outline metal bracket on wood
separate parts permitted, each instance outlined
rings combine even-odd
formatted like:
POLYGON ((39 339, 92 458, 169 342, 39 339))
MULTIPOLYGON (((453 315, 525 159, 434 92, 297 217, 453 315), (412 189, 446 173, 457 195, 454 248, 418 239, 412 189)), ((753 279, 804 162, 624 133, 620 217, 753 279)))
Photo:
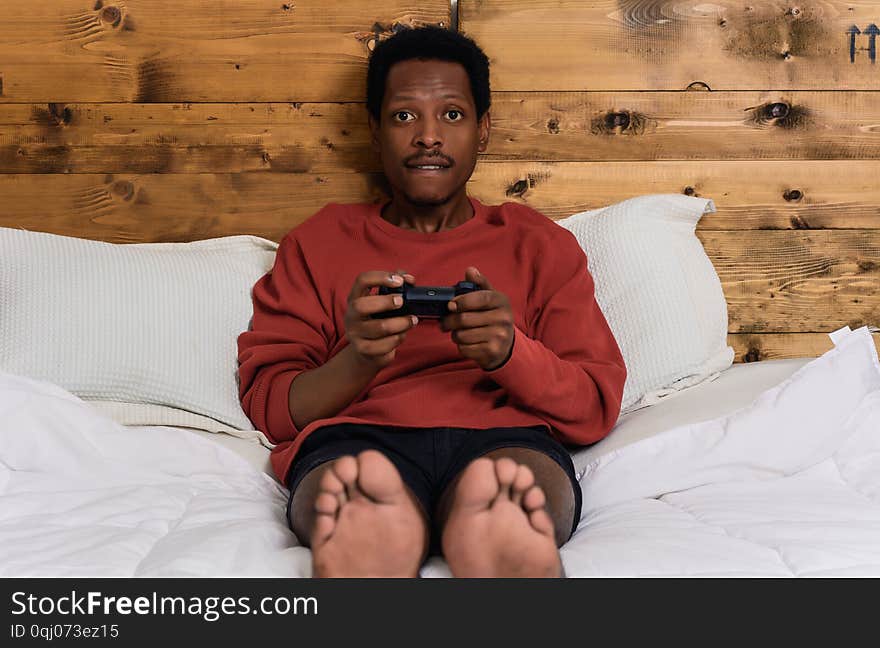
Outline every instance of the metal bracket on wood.
POLYGON ((450 31, 459 31, 459 13, 458 0, 450 0, 450 31))

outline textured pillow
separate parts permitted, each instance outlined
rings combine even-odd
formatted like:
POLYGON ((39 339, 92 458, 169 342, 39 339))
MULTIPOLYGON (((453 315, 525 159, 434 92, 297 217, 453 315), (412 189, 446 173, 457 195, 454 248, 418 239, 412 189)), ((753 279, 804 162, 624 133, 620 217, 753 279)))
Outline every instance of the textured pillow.
POLYGON ((727 344, 727 305, 717 273, 694 232, 697 223, 703 214, 716 211, 712 200, 675 194, 655 194, 640 196, 597 209, 578 213, 555 222, 573 233, 587 256, 589 269, 595 281, 596 298, 620 347, 628 371, 620 413, 626 413, 657 402, 666 395, 717 377, 719 372, 731 366, 735 352, 727 344))
POLYGON ((238 396, 237 336, 248 328, 252 312, 251 290, 256 281, 272 267, 277 243, 253 236, 235 236, 185 243, 117 244, 0 227, 0 370, 58 384, 124 425, 178 425, 255 437, 268 442, 243 413, 238 396))

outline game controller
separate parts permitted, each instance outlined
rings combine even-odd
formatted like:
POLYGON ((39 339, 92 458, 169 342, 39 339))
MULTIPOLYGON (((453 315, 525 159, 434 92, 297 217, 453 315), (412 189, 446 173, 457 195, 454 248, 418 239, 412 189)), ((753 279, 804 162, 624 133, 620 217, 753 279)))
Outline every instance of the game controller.
POLYGON ((415 315, 420 318, 442 318, 449 314, 447 303, 457 296, 480 290, 482 289, 475 283, 466 281, 460 281, 455 286, 447 287, 403 285, 399 287, 380 286, 378 294, 382 295, 393 294, 401 294, 403 298, 403 305, 398 309, 372 314, 371 318, 385 318, 409 315, 415 315))

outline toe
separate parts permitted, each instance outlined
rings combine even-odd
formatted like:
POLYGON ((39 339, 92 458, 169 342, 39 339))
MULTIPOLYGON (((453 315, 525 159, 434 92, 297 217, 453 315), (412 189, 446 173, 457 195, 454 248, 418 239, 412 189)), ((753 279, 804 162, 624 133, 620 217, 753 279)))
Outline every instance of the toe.
POLYGON ((370 500, 381 502, 395 502, 404 494, 403 482, 396 467, 384 454, 375 450, 365 450, 358 455, 358 477, 357 482, 360 489, 370 500))
POLYGON ((517 463, 512 459, 508 457, 502 457, 495 460, 495 472, 499 487, 499 497, 505 497, 509 499, 511 496, 511 491, 517 472, 517 463))
POLYGON ((454 501, 456 506, 462 506, 473 508, 484 509, 488 508, 499 492, 499 485, 496 475, 495 462, 489 458, 481 457, 471 462, 463 471, 455 489, 454 501))
POLYGON ((315 508, 315 513, 328 515, 336 517, 340 506, 338 498, 336 494, 328 492, 322 492, 316 497, 314 509, 315 508))
MULTIPOLYGON (((352 499, 358 496, 358 490, 356 485, 358 474, 358 465, 356 457, 347 455, 338 458, 333 463, 330 470, 326 471, 334 473, 336 477, 344 486, 344 493, 347 499, 352 499)), ((344 499, 341 498, 343 504, 344 499)))
POLYGON ((512 501, 518 505, 522 505, 523 496, 534 484, 534 475, 530 468, 523 464, 518 464, 517 469, 512 488, 512 501))
POLYGON ((529 512, 544 508, 546 501, 546 497, 542 489, 538 485, 534 485, 523 494, 522 505, 525 510, 529 512))

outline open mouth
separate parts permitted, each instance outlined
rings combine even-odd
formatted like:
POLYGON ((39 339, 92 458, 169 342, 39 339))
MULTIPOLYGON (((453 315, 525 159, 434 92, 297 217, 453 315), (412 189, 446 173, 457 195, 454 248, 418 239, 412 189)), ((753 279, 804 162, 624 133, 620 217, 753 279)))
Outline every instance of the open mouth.
POLYGON ((443 172, 449 169, 449 166, 437 165, 407 165, 406 168, 411 171, 419 173, 434 173, 443 172))

